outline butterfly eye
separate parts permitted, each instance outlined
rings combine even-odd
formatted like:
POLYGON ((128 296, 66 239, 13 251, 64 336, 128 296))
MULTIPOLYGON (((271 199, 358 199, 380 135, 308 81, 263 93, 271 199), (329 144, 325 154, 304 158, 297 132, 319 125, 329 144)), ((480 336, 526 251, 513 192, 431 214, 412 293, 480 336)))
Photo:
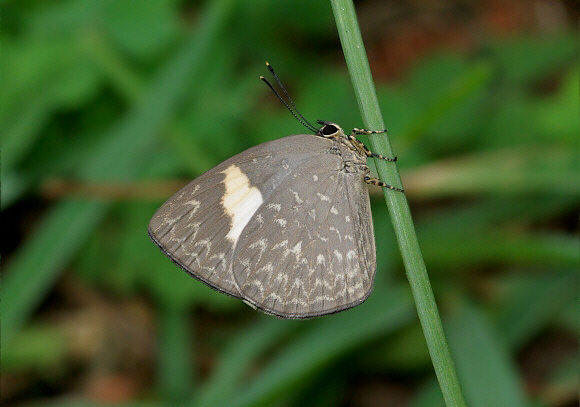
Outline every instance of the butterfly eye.
POLYGON ((322 135, 326 137, 326 136, 330 136, 333 135, 339 131, 337 127, 335 125, 331 124, 326 124, 321 130, 322 135))

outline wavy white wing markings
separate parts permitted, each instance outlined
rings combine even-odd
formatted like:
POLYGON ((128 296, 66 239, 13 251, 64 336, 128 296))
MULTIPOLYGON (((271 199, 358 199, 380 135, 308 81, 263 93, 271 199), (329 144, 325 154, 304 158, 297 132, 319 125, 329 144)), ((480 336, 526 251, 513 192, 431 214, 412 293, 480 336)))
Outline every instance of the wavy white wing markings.
POLYGON ((203 174, 184 187, 165 202, 153 216, 148 229, 151 238, 171 260, 190 274, 215 289, 238 298, 243 298, 233 277, 231 266, 236 246, 242 232, 263 202, 296 166, 300 166, 302 161, 330 147, 328 141, 311 135, 298 135, 286 137, 253 147, 227 160, 203 174))
POLYGON ((265 311, 282 317, 305 318, 339 311, 360 304, 368 295, 373 282, 368 279, 374 275, 374 253, 367 249, 374 246, 374 238, 360 219, 370 218, 370 208, 368 204, 368 194, 361 174, 345 173, 341 157, 333 154, 322 154, 306 161, 281 183, 274 194, 268 197, 244 230, 240 238, 232 267, 241 295, 251 304, 265 311), (353 181, 362 184, 353 189, 348 187, 353 181), (368 230, 361 233, 355 229, 362 225, 368 230), (367 248, 361 258, 361 247, 367 248), (353 193, 360 194, 351 202, 353 193), (359 238, 365 239, 360 244, 355 241, 359 238), (358 211, 367 212, 360 217, 358 211))

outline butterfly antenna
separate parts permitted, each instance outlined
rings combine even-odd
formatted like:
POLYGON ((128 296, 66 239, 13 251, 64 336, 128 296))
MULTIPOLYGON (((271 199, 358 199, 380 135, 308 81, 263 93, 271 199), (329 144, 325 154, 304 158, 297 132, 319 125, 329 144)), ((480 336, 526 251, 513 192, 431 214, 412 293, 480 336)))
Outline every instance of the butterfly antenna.
POLYGON ((267 79, 260 75, 260 79, 264 81, 270 88, 273 92, 290 112, 301 124, 313 132, 317 133, 317 129, 315 128, 308 122, 304 119, 297 115, 294 111, 289 105, 273 87, 269 82, 267 79))
POLYGON ((266 60, 266 64, 268 68, 272 74, 278 84, 283 91, 288 100, 290 104, 294 109, 294 110, 302 119, 305 122, 309 125, 309 127, 316 130, 317 128, 312 125, 299 111, 286 89, 277 75, 273 67, 266 60))
POLYGON ((264 81, 292 114, 300 123, 310 130, 316 133, 318 129, 314 126, 300 113, 286 89, 276 74, 272 66, 267 62, 265 63, 272 74, 288 100, 288 102, 277 92, 269 82, 269 81, 262 76, 259 78, 264 81))

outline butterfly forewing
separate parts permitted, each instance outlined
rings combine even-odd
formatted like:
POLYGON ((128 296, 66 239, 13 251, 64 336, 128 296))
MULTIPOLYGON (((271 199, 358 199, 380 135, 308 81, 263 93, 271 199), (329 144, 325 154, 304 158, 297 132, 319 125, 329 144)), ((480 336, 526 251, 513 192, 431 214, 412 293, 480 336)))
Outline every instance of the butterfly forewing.
POLYGON ((301 165, 302 161, 311 156, 314 146, 320 148, 319 138, 309 135, 290 136, 255 146, 225 161, 198 177, 175 194, 159 208, 150 222, 148 230, 152 239, 168 257, 189 273, 212 287, 235 297, 241 297, 231 271, 231 263, 238 238, 246 224, 264 199, 266 199, 292 170, 301 165))
POLYGON ((229 218, 222 212, 213 210, 219 206, 225 190, 223 182, 225 175, 216 167, 187 185, 165 202, 154 215, 149 225, 149 234, 152 239, 174 262, 193 276, 213 287, 230 295, 240 297, 230 269, 234 246, 226 237, 231 227, 229 218), (211 184, 213 188, 206 188, 211 184))

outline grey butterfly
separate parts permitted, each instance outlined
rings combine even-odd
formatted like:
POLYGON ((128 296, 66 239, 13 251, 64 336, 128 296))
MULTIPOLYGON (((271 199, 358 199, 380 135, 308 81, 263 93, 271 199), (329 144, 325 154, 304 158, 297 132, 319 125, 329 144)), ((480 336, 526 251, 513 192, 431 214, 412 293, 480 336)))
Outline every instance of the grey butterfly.
POLYGON ((371 292, 376 268, 376 251, 367 183, 402 191, 370 177, 366 157, 375 157, 391 161, 397 160, 372 153, 356 138, 356 134, 370 134, 379 132, 356 129, 348 136, 335 122, 317 121, 322 126, 316 130, 293 106, 297 113, 275 92, 295 116, 316 134, 292 135, 258 145, 232 157, 206 172, 185 186, 162 205, 151 219, 148 230, 150 237, 170 259, 192 276, 219 291, 243 300, 253 307, 282 318, 309 318, 342 311, 362 303, 371 292))

